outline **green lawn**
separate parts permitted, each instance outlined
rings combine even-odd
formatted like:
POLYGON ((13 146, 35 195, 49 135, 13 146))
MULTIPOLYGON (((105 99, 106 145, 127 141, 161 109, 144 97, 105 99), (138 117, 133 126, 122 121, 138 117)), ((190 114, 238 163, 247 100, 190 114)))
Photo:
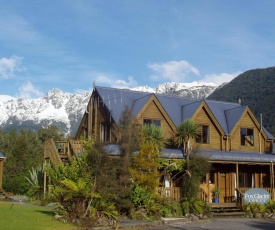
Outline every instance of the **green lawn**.
POLYGON ((37 230, 66 230, 73 230, 80 229, 75 226, 68 223, 63 223, 59 221, 55 220, 53 211, 43 207, 27 205, 22 204, 18 203, 6 202, 0 202, 0 229, 3 230, 18 230, 28 230, 32 229, 37 230))

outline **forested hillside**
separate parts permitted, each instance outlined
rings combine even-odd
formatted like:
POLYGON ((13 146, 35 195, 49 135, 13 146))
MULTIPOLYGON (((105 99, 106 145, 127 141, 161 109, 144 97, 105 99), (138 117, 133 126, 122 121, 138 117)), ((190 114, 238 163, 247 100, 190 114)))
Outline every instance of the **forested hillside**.
POLYGON ((275 66, 270 68, 250 70, 245 72, 234 79, 229 83, 220 88, 215 90, 207 99, 223 101, 236 102, 240 99, 242 104, 247 105, 251 108, 253 112, 259 120, 261 113, 263 117, 263 126, 269 130, 274 136, 275 132, 275 66))

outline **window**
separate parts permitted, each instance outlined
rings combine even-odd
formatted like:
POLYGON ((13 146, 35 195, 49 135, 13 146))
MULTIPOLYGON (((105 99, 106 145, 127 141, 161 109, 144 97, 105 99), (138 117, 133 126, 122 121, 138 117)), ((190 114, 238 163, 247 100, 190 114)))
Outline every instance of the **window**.
POLYGON ((240 141, 242 146, 248 146, 246 145, 254 146, 254 138, 253 129, 247 128, 241 128, 240 131, 240 141))
POLYGON ((209 144, 210 142, 209 127, 208 125, 201 125, 200 128, 200 132, 198 136, 196 138, 196 142, 198 143, 209 144))
POLYGON ((110 137, 110 132, 109 125, 106 123, 101 123, 100 126, 100 140, 103 142, 108 142, 110 137))
POLYGON ((254 187, 254 175, 251 173, 239 172, 239 187, 246 187, 250 188, 254 187))
POLYGON ((85 139, 88 139, 88 128, 86 126, 84 129, 84 135, 85 139))
POLYGON ((143 124, 149 124, 147 125, 152 124, 153 124, 160 127, 161 125, 161 121, 160 120, 148 119, 144 119, 143 122, 143 124))

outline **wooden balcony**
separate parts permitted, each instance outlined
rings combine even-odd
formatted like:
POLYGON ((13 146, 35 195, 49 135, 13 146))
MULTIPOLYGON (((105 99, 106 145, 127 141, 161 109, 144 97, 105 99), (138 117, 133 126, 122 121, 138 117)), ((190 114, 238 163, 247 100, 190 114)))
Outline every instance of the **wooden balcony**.
POLYGON ((83 152, 83 148, 81 142, 76 140, 62 141, 55 141, 53 139, 47 140, 44 145, 44 159, 51 162, 55 164, 59 164, 63 162, 67 162, 71 161, 73 157, 78 157, 79 153, 83 152))

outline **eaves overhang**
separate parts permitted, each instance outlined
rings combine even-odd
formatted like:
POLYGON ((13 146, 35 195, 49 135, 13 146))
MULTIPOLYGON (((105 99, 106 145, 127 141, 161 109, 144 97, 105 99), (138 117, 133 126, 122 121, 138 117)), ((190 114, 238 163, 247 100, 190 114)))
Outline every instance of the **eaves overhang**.
POLYGON ((246 152, 231 151, 229 152, 222 151, 204 150, 201 150, 199 153, 204 156, 208 157, 210 161, 215 162, 215 161, 219 162, 223 161, 224 162, 245 162, 250 163, 248 162, 261 163, 270 163, 275 162, 275 154, 269 153, 246 152))

